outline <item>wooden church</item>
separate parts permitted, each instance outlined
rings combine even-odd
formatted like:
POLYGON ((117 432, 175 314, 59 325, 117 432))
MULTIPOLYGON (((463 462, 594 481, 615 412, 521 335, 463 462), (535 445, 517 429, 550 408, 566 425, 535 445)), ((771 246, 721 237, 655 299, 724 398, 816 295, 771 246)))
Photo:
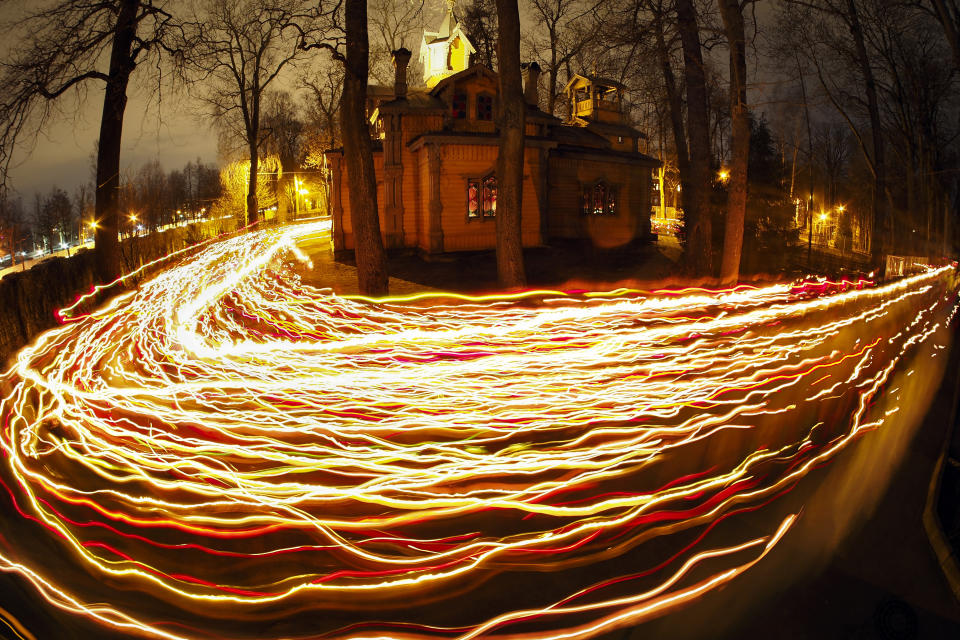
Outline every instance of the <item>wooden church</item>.
MULTIPOLYGON (((407 68, 411 55, 405 48, 394 52, 395 78, 394 87, 371 87, 368 98, 381 230, 387 249, 413 249, 426 255, 492 249, 496 246, 495 221, 497 202, 497 74, 480 64, 467 64, 474 49, 450 10, 437 32, 424 32, 419 55, 424 68, 423 87, 408 88, 407 68)), ((539 67, 534 63, 524 66, 524 91, 527 104, 524 177, 521 219, 523 246, 533 247, 559 240, 579 240, 606 249, 650 240, 651 172, 660 162, 639 152, 642 134, 627 124, 622 110, 623 84, 590 75, 576 75, 564 88, 571 105, 571 118, 567 123, 538 109, 539 67)), ((334 250, 340 252, 354 249, 346 169, 341 148, 325 154, 329 171, 334 250)))

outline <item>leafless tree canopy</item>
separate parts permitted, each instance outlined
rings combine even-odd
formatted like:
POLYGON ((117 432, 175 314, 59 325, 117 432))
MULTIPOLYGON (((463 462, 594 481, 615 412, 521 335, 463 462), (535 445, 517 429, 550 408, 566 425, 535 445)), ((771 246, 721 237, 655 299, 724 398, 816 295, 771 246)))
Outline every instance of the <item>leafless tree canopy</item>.
MULTIPOLYGON (((20 16, 0 26, 0 34, 9 45, 6 56, 0 63, 0 188, 6 187, 13 150, 19 144, 31 145, 37 134, 47 126, 53 116, 60 115, 57 98, 85 99, 89 80, 107 82, 109 74, 108 64, 120 0, 60 0, 46 3, 39 9, 20 16)), ((178 27, 173 15, 167 11, 168 0, 144 0, 139 2, 135 18, 137 35, 130 56, 134 64, 142 63, 148 56, 169 48, 170 39, 178 27)), ((7 1, 0 4, 10 10, 13 2, 7 1)))
POLYGON ((247 206, 247 222, 256 222, 258 214, 257 181, 257 160, 266 138, 262 121, 267 93, 284 71, 309 55, 309 47, 317 45, 332 27, 332 14, 324 14, 322 5, 314 0, 198 0, 193 18, 185 31, 185 66, 193 71, 200 96, 208 106, 211 116, 220 128, 245 147, 250 164, 247 206))

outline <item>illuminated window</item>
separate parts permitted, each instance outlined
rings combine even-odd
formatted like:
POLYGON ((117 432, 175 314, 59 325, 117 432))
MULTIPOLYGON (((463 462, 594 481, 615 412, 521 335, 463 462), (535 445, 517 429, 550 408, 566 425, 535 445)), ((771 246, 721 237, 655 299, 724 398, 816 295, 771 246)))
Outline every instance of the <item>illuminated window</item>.
POLYGON ((461 119, 466 118, 467 108, 467 95, 463 92, 457 92, 453 94, 452 109, 452 117, 455 119, 461 119))
POLYGON ((603 215, 605 207, 607 190, 606 188, 606 184, 602 182, 599 182, 593 186, 593 192, 591 213, 594 215, 603 215))
POLYGON ((491 175, 484 179, 483 184, 483 213, 484 217, 490 217, 495 216, 497 204, 497 181, 495 176, 491 175))
POLYGON ((474 180, 469 180, 467 188, 467 212, 468 218, 476 218, 480 216, 480 196, 482 188, 480 181, 474 180))
POLYGON ((607 215, 614 216, 618 214, 619 197, 618 187, 609 185, 602 180, 582 186, 582 203, 581 210, 584 215, 591 215, 600 216, 607 215))
POLYGON ((497 181, 495 176, 491 174, 481 179, 470 179, 467 183, 467 217, 473 219, 491 217, 496 215, 497 193, 497 181))
POLYGON ((493 121, 493 97, 485 94, 481 94, 477 96, 477 119, 483 121, 493 121))

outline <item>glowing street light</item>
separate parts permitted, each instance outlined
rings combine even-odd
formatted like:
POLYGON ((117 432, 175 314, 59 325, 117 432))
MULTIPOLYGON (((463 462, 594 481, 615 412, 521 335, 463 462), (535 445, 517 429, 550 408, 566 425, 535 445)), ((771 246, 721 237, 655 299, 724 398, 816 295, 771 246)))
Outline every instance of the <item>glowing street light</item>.
POLYGON ((725 183, 730 177, 730 175, 729 171, 725 170, 721 170, 718 174, 718 178, 721 182, 725 183))

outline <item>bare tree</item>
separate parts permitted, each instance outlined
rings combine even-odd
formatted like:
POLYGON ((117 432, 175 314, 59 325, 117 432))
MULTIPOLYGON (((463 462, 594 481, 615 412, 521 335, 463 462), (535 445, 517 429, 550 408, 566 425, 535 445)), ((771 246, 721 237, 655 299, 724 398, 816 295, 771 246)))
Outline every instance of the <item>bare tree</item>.
MULTIPOLYGON (((308 133, 304 142, 304 166, 317 170, 325 169, 325 152, 340 145, 340 129, 339 110, 343 86, 344 70, 340 63, 325 65, 303 80, 303 84, 310 91, 305 109, 308 123, 308 133)), ((322 180, 318 183, 323 211, 330 212, 330 180, 322 180)))
POLYGON ((497 171, 498 188, 496 222, 498 280, 502 287, 513 288, 525 286, 526 282, 522 248, 521 222, 526 108, 522 87, 519 50, 520 34, 519 10, 517 0, 497 0, 498 33, 497 54, 499 70, 498 78, 500 98, 499 130, 500 138, 497 171))
POLYGON ((82 233, 81 230, 84 224, 93 220, 94 216, 94 204, 92 198, 93 189, 90 184, 82 183, 75 189, 73 199, 73 204, 77 225, 78 236, 82 233))
POLYGON ((60 244, 68 247, 74 227, 73 208, 67 193, 61 189, 53 187, 48 195, 44 200, 43 205, 46 213, 45 217, 52 223, 55 235, 60 244))
POLYGON ((164 48, 175 21, 158 0, 60 0, 50 2, 3 27, 11 55, 0 67, 0 183, 6 184, 12 152, 23 136, 33 137, 47 126, 56 114, 55 101, 69 94, 83 100, 88 80, 102 81, 105 85, 96 170, 96 261, 99 279, 111 281, 120 273, 117 200, 119 188, 122 129, 130 75, 148 54, 164 48))
POLYGON ((56 231, 55 222, 52 209, 47 206, 47 199, 38 192, 34 192, 34 196, 32 216, 32 223, 34 234, 34 238, 39 240, 40 247, 40 251, 52 252, 54 247, 54 239, 56 235, 56 231))
POLYGON ((306 56, 305 45, 320 33, 320 14, 315 2, 307 0, 202 0, 202 9, 189 25, 188 40, 194 44, 185 57, 187 65, 199 73, 198 83, 204 87, 203 98, 209 106, 211 114, 226 133, 242 141, 249 159, 246 210, 247 224, 254 224, 258 218, 258 161, 264 140, 261 118, 268 90, 286 68, 306 56))
POLYGON ((825 96, 847 123, 859 145, 874 179, 872 202, 874 233, 872 246, 875 262, 879 261, 881 253, 890 248, 893 239, 887 188, 885 144, 875 75, 861 19, 860 0, 785 0, 785 9, 780 22, 780 32, 788 36, 790 48, 795 52, 799 51, 815 72, 825 96), (828 57, 840 57, 848 67, 856 70, 856 83, 861 87, 868 117, 869 131, 865 133, 851 115, 843 97, 848 89, 837 82, 846 82, 826 72, 825 65, 828 57))
POLYGON ((590 10, 593 4, 580 0, 531 0, 530 8, 538 28, 529 38, 529 48, 547 74, 547 113, 555 114, 557 100, 561 93, 559 86, 560 75, 574 58, 582 52, 597 31, 591 19, 590 10))
POLYGON ((366 0, 346 0, 345 11, 346 54, 344 58, 345 77, 341 107, 345 164, 347 169, 351 217, 354 234, 359 289, 364 295, 381 296, 388 293, 388 278, 385 252, 380 228, 372 147, 366 112, 366 101, 369 70, 369 51, 366 0))
POLYGON ((930 0, 934 13, 944 30, 944 34, 953 54, 955 68, 960 70, 960 8, 955 0, 930 0))
POLYGON ((497 67, 498 43, 498 4, 493 0, 472 0, 463 8, 463 12, 459 19, 460 24, 466 35, 475 48, 475 52, 471 58, 471 64, 479 63, 491 69, 497 67))
POLYGON ((22 202, 19 198, 15 200, 8 198, 6 194, 0 194, 0 247, 11 255, 11 266, 17 266, 17 254, 22 250, 28 232, 24 214, 22 202))
POLYGON ((261 151, 277 157, 283 170, 278 179, 277 188, 278 196, 283 193, 285 202, 284 207, 296 207, 297 197, 297 173, 301 167, 306 130, 299 104, 294 101, 288 91, 279 91, 268 94, 261 123, 264 141, 261 151))
POLYGON ((689 139, 689 169, 686 176, 681 173, 687 240, 686 252, 688 265, 695 275, 708 276, 712 274, 712 231, 710 203, 710 146, 706 91, 706 76, 696 9, 692 0, 676 0, 677 26, 683 52, 687 102, 687 127, 689 139))
MULTIPOLYGON (((368 0, 368 15, 369 31, 373 33, 374 39, 370 47, 370 74, 382 84, 389 84, 392 80, 394 72, 391 53, 401 48, 414 49, 415 41, 419 40, 423 25, 424 0, 368 0)), ((415 78, 416 70, 409 68, 407 74, 415 78)))
POLYGON ((747 103, 746 60, 746 43, 743 12, 743 7, 738 0, 717 0, 729 50, 731 142, 731 155, 728 186, 728 197, 723 250, 720 274, 721 281, 726 284, 734 284, 738 279, 743 241, 747 194, 747 174, 750 144, 750 122, 747 103))
POLYGON ((834 123, 821 123, 814 130, 814 149, 822 165, 825 181, 824 203, 828 209, 837 204, 838 190, 838 183, 844 176, 850 153, 849 133, 845 126, 834 123))
POLYGON ((309 155, 313 166, 322 166, 322 152, 335 148, 340 142, 339 112, 344 82, 344 70, 342 64, 328 64, 303 79, 303 85, 311 92, 306 110, 313 134, 312 140, 308 143, 310 147, 309 155))

